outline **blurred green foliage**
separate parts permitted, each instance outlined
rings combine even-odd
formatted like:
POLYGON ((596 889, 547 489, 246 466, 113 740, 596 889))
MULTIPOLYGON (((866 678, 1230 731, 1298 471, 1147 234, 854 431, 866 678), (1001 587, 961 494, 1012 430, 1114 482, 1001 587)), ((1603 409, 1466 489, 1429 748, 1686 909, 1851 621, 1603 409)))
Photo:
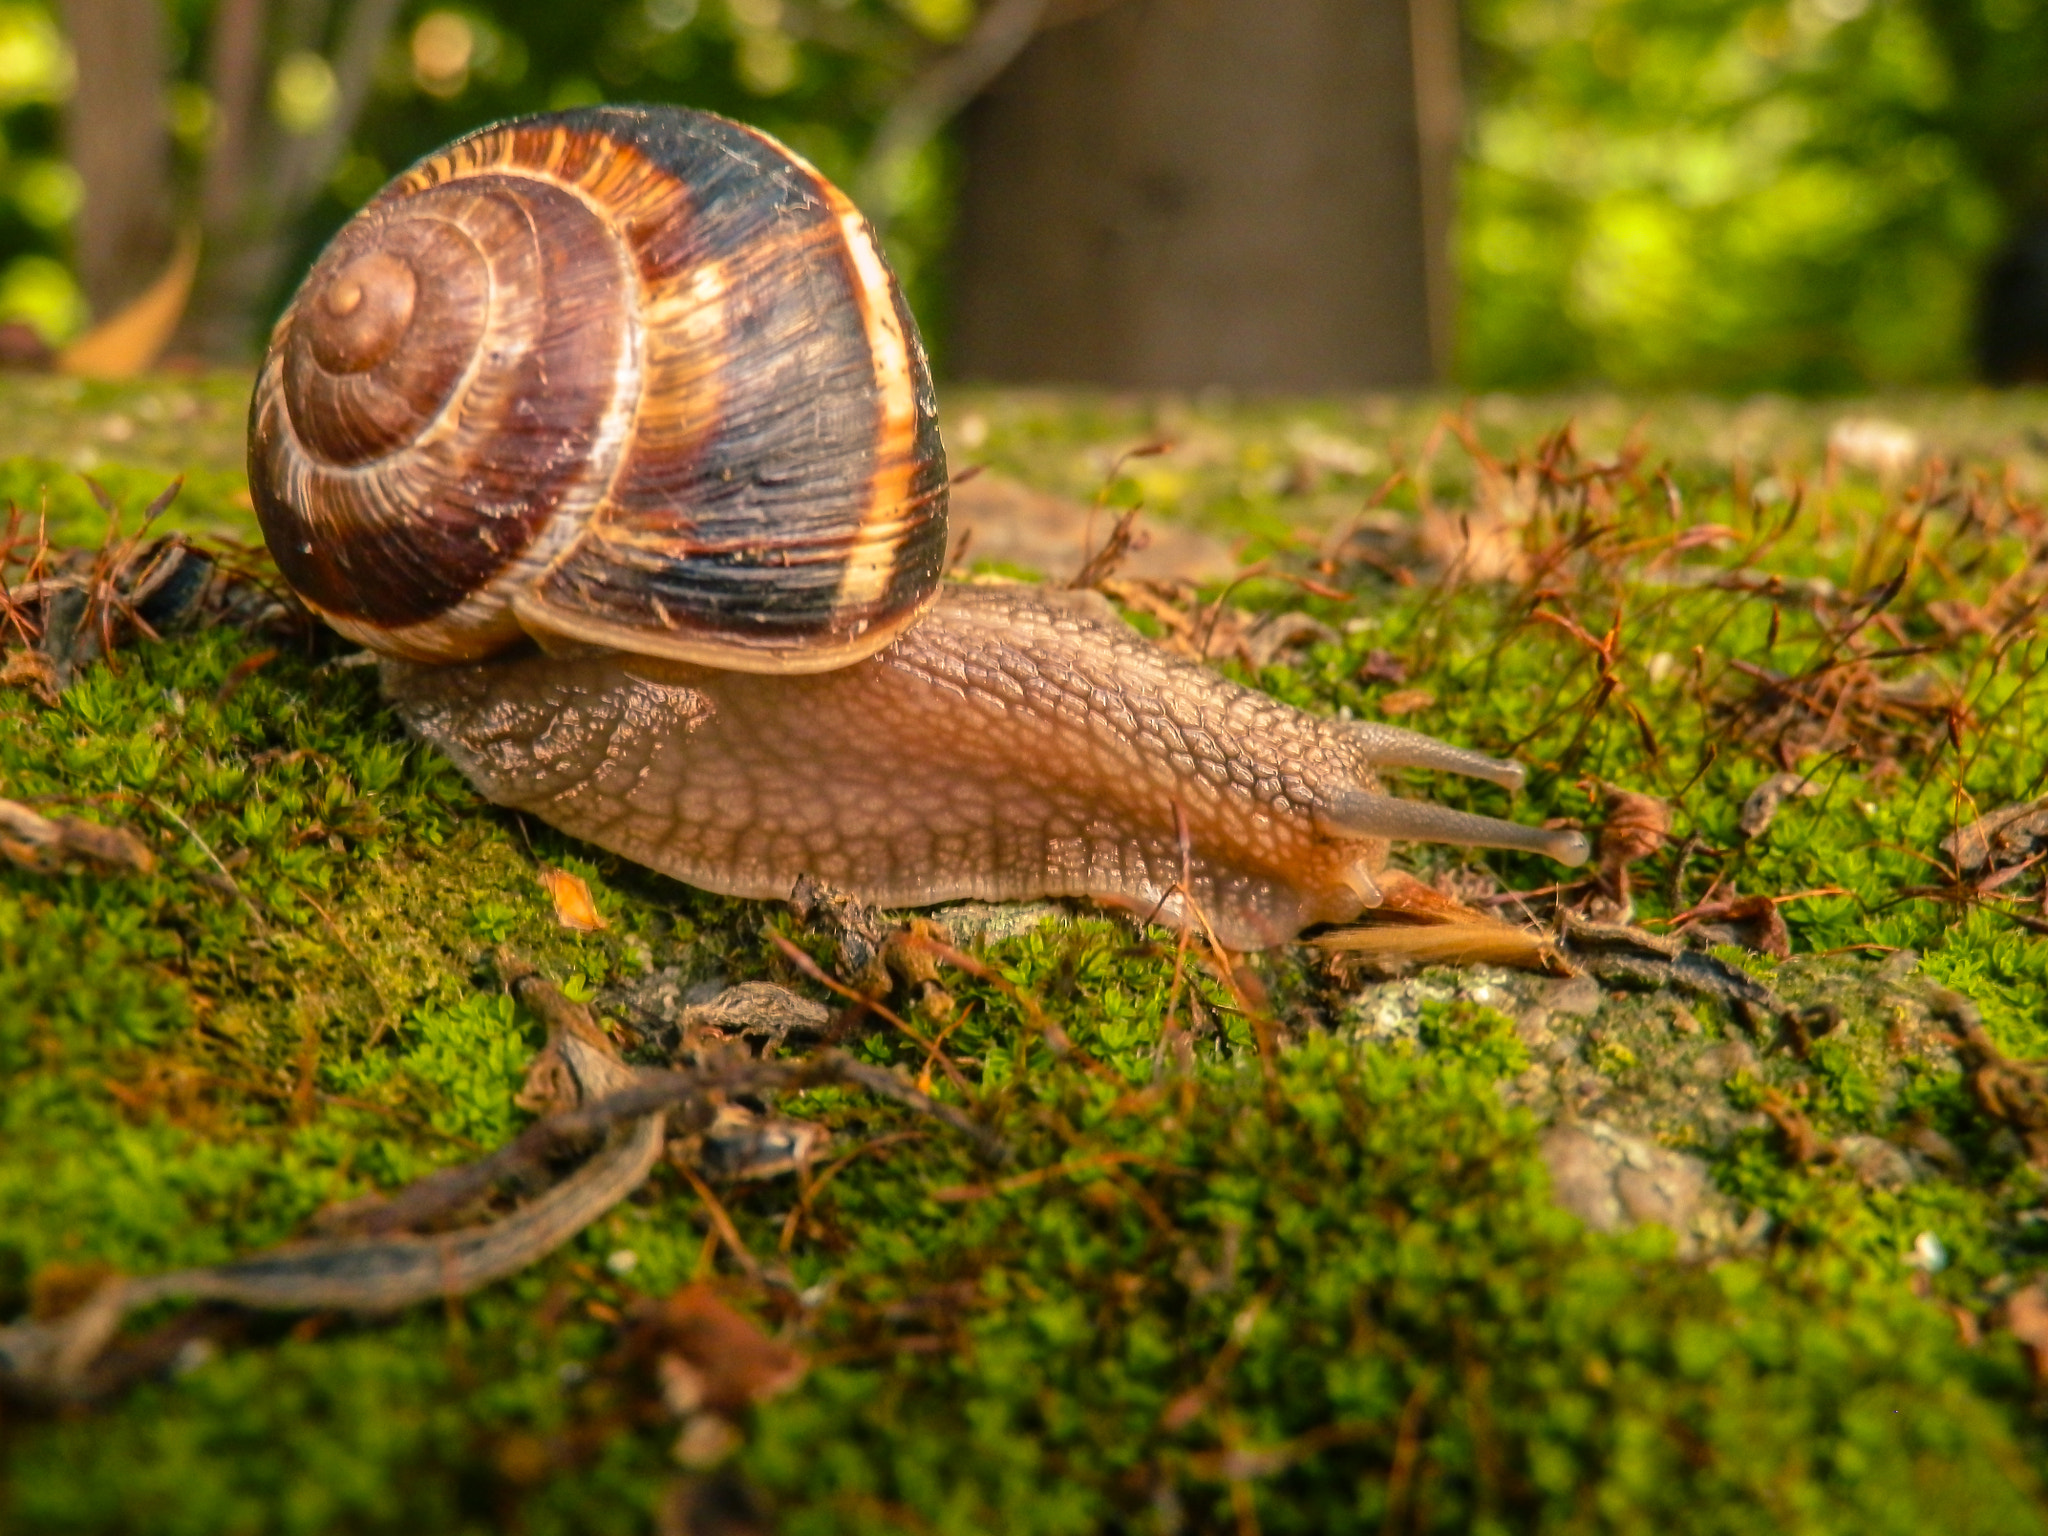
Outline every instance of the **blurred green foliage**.
MULTIPOLYGON (((852 187, 872 136, 898 93, 934 49, 956 39, 975 20, 976 0, 599 0, 573 7, 533 0, 499 0, 493 5, 432 5, 410 8, 358 133, 306 235, 308 260, 329 233, 388 177, 422 154, 472 127, 506 115, 604 102, 673 102, 738 118, 772 132, 842 186, 852 187)), ((947 144, 931 144, 915 166, 887 235, 891 259, 921 315, 936 306, 935 267, 947 233, 954 171, 947 144)))
MULTIPOLYGON (((291 282, 335 228, 390 177, 421 155, 471 128, 507 115, 603 102, 676 102, 746 120, 776 134, 841 184, 853 184, 870 140, 895 96, 925 61, 972 26, 976 0, 596 0, 570 7, 539 0, 498 0, 485 4, 411 0, 386 46, 363 119, 306 222, 291 282)), ((68 227, 80 200, 79 181, 62 158, 60 110, 71 89, 73 64, 50 2, 0 0, 0 320, 23 318, 54 340, 74 335, 89 317, 64 263, 68 227)), ((921 314, 934 307, 934 260, 944 241, 954 173, 946 144, 937 142, 911 165, 888 231, 891 257, 921 314)), ((171 0, 172 122, 184 181, 194 181, 217 114, 206 86, 206 37, 214 0, 171 0)), ((286 133, 316 133, 336 106, 333 69, 317 51, 287 48, 277 51, 267 99, 271 118, 286 133)), ((306 0, 280 0, 279 16, 301 22, 306 0)))
POLYGON ((1470 0, 1466 14, 1482 63, 1463 203, 1463 375, 1480 387, 1523 388, 1598 377, 1624 386, 1817 391, 1962 378, 1969 372, 1977 275, 2019 218, 2048 205, 2048 10, 2039 0, 1470 0))
POLYGON ((57 110, 72 88, 71 55, 49 9, 33 0, 0 2, 0 319, 26 319, 53 336, 69 335, 87 321, 83 298, 62 261, 64 233, 80 202, 79 180, 62 157, 57 135, 57 110))
MULTIPOLYGON (((1475 90, 1463 194, 1461 379, 1480 388, 1533 388, 1598 378, 1625 387, 1822 390, 1960 379, 1969 373, 1977 275, 2018 220, 2048 203, 2048 0, 1467 0, 1475 90)), ((739 117, 779 134, 838 182, 853 183, 879 123, 918 68, 972 26, 977 0, 594 0, 573 8, 527 0, 413 0, 387 48, 364 119, 300 235, 304 258, 394 171, 459 132, 505 114, 609 100, 677 101, 739 117)), ((0 0, 0 319, 25 318, 54 340, 77 333, 89 316, 63 260, 81 189, 62 157, 58 121, 72 63, 48 0, 0 0)), ((931 339, 943 354, 943 258, 959 163, 943 137, 920 154, 888 232, 890 250, 931 339)), ((210 0, 170 0, 180 176, 193 177, 215 114, 203 82, 210 0)), ((318 53, 284 50, 270 84, 270 113, 287 132, 316 132, 335 102, 334 76, 318 53)))

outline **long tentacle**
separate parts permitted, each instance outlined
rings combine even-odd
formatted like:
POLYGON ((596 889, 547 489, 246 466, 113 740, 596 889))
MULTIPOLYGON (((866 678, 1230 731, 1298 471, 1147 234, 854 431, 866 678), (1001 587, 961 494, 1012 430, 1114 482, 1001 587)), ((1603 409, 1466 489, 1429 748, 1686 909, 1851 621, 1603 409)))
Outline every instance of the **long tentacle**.
POLYGON ((1539 853, 1569 867, 1585 863, 1590 850, 1583 834, 1569 829, 1545 829, 1462 812, 1430 803, 1349 790, 1336 796, 1322 809, 1321 820, 1330 835, 1385 838, 1398 841, 1452 843, 1466 846, 1499 848, 1539 853))
POLYGON ((1377 767, 1405 767, 1448 772, 1492 782, 1512 791, 1521 789, 1526 775, 1522 765, 1447 744, 1425 734, 1378 722, 1359 722, 1352 727, 1351 738, 1361 747, 1368 762, 1377 767))

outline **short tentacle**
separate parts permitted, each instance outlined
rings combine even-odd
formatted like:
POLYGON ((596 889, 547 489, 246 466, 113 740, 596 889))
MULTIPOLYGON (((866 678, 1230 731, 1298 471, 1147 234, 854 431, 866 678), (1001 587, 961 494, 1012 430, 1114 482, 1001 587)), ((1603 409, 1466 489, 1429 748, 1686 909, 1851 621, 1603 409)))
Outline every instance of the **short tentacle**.
POLYGON ((1321 811, 1319 818, 1326 834, 1342 837, 1372 837, 1411 842, 1431 842, 1536 852, 1570 867, 1585 863, 1590 851, 1583 833, 1567 829, 1545 829, 1462 812, 1430 803, 1384 796, 1361 790, 1340 791, 1321 811))
POLYGON ((1418 732, 1378 722, 1358 722, 1351 727, 1350 736, 1372 766, 1414 768, 1447 772, 1492 782, 1512 792, 1522 788, 1526 773, 1521 765, 1457 747, 1418 732))
POLYGON ((1364 908, 1378 908, 1383 902, 1383 892, 1375 880, 1368 860, 1361 859, 1344 870, 1340 877, 1345 885, 1353 891, 1364 908))

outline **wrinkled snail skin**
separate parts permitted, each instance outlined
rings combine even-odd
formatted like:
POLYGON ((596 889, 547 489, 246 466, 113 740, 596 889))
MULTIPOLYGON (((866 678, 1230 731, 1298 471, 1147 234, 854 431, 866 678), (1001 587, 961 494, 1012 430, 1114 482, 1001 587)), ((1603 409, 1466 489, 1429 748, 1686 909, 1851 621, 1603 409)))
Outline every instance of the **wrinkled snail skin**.
POLYGON ((1150 646, 1091 594, 944 584, 946 477, 928 369, 910 317, 864 219, 808 165, 753 129, 681 110, 603 108, 509 122, 462 139, 398 178, 334 239, 280 322, 251 407, 250 482, 268 543, 291 585, 336 628, 385 655, 385 690, 413 732, 446 752, 484 795, 639 862, 724 894, 780 899, 807 873, 879 904, 1083 895, 1172 923, 1199 915, 1230 948, 1265 947, 1373 904, 1390 839, 1520 848, 1579 863, 1585 839, 1385 796, 1376 769, 1420 766, 1519 786, 1521 769, 1393 727, 1317 719, 1150 646))

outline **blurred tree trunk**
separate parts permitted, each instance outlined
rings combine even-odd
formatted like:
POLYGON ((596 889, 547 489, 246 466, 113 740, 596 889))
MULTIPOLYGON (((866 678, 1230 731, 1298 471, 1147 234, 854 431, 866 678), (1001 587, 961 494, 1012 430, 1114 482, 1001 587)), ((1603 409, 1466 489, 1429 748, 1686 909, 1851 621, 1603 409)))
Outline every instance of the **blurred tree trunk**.
POLYGON ((104 319, 139 294, 163 269, 173 244, 170 141, 167 96, 168 67, 163 0, 64 0, 63 20, 75 54, 77 83, 65 120, 68 154, 85 190, 75 232, 76 271, 96 318, 104 319))
POLYGON ((1089 382, 1117 386, 1312 390, 1423 384, 1447 369, 1451 331, 1451 175, 1460 131, 1455 0, 1124 0, 1045 31, 967 115, 967 174, 960 220, 953 357, 963 377, 1018 382, 1089 382))
POLYGON ((296 225, 331 174, 363 109, 380 53, 393 28, 401 0, 357 0, 332 8, 304 0, 218 0, 208 41, 208 86, 215 103, 216 127, 201 180, 199 210, 206 255, 177 346, 213 360, 241 361, 261 342, 261 312, 283 280, 296 225), (299 133, 286 132, 266 111, 266 87, 281 60, 296 53, 318 57, 332 73, 332 105, 324 121, 299 133))
MULTIPOLYGON (((244 361, 260 339, 261 312, 284 278, 294 228, 335 167, 368 96, 379 56, 396 23, 400 0, 216 0, 205 37, 206 82, 214 107, 214 127, 198 187, 198 207, 184 214, 200 228, 202 261, 174 349, 216 361, 244 361), (286 132, 269 110, 270 87, 282 61, 326 70, 325 116, 286 132)), ((85 191, 76 236, 77 269, 97 319, 104 319, 161 274, 172 250, 175 220, 167 99, 171 69, 163 0, 63 0, 63 18, 77 61, 77 84, 67 116, 68 153, 85 191)))
POLYGON ((199 216, 206 252, 197 286, 176 342, 180 349, 217 361, 235 361, 253 345, 254 305, 267 295, 286 209, 271 207, 261 196, 261 151, 268 136, 261 108, 268 22, 266 0, 217 0, 207 44, 207 84, 214 106, 214 126, 200 183, 199 216))

